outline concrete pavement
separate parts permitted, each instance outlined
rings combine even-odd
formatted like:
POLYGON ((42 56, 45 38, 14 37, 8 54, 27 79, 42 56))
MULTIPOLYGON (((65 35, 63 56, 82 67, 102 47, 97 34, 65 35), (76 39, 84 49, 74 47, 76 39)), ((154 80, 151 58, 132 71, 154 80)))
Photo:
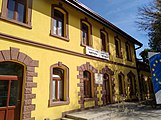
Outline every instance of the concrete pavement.
POLYGON ((113 104, 102 107, 97 108, 93 109, 85 110, 78 112, 71 113, 66 115, 66 120, 68 119, 71 120, 161 120, 161 108, 159 107, 155 108, 155 109, 150 106, 151 105, 145 105, 136 103, 128 102, 123 103, 125 104, 118 103, 120 104, 113 104))

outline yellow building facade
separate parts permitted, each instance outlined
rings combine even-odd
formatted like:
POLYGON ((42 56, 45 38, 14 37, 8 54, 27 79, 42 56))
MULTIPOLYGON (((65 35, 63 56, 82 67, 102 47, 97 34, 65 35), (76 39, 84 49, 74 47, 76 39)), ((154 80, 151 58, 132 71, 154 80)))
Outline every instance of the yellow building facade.
POLYGON ((150 70, 150 66, 147 64, 140 61, 137 61, 138 69, 139 78, 140 92, 140 100, 144 100, 153 99, 155 98, 154 94, 155 96, 153 88, 152 78, 150 70))
POLYGON ((137 99, 137 95, 139 95, 139 88, 138 75, 136 61, 135 45, 142 46, 142 44, 86 7, 77 1, 71 0, 22 0, 14 2, 11 0, 0 0, 0 72, 0 117, 6 120, 44 120, 45 118, 54 119, 58 119, 62 117, 63 113, 70 111, 93 107, 101 106, 114 103, 122 96, 129 101, 137 99))

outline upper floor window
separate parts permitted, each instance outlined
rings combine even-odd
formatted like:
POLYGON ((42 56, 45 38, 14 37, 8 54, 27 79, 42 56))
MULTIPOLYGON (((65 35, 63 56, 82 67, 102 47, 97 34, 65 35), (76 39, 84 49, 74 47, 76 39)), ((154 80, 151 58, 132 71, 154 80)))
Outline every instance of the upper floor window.
POLYGON ((92 92, 91 88, 92 90, 92 86, 91 73, 88 71, 84 71, 83 73, 84 87, 84 97, 87 98, 91 98, 92 96, 92 92))
POLYGON ((52 13, 51 28, 51 35, 56 36, 54 37, 58 37, 64 40, 69 41, 68 34, 68 15, 67 11, 62 8, 58 8, 61 6, 53 5, 52 6, 52 13))
POLYGON ((55 34, 59 36, 63 36, 64 38, 64 14, 57 10, 55 10, 54 13, 54 19, 53 23, 54 21, 53 26, 54 32, 53 30, 54 34, 55 34))
POLYGON ((69 71, 67 67, 60 62, 57 64, 55 64, 51 66, 51 75, 50 90, 50 104, 48 105, 52 106, 64 104, 68 104, 69 102, 69 77, 68 79, 69 75, 69 71))
POLYGON ((82 34, 81 32, 82 45, 85 46, 92 46, 91 35, 91 26, 88 22, 84 21, 81 21, 81 30, 82 34))
POLYGON ((126 48, 126 54, 127 60, 131 61, 132 59, 131 55, 131 51, 130 44, 128 43, 125 44, 126 48))
POLYGON ((104 31, 106 30, 101 30, 100 34, 101 42, 101 50, 107 52, 109 52, 109 47, 108 34, 104 31))
POLYGON ((82 40, 84 41, 82 41, 84 45, 90 46, 89 45, 89 30, 87 25, 83 23, 82 24, 82 40))
POLYGON ((117 38, 115 38, 115 45, 116 53, 116 57, 122 58, 121 49, 121 41, 117 38))
POLYGON ((23 23, 31 26, 31 16, 32 0, 3 0, 2 14, 1 17, 3 19, 10 20, 8 21, 19 23, 22 25, 23 25, 23 23))

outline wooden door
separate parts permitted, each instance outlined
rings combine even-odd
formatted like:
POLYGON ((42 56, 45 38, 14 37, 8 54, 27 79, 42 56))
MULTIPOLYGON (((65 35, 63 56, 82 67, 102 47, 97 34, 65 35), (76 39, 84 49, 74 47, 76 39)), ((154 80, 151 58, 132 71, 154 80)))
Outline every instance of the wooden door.
POLYGON ((21 86, 20 84, 21 80, 18 79, 18 76, 1 75, 0 76, 0 120, 19 120, 20 114, 20 110, 21 106, 20 108, 21 102, 20 104, 21 100, 20 91, 22 91, 18 88, 22 88, 19 86, 21 86))
POLYGON ((104 93, 105 95, 105 103, 108 104, 110 103, 110 89, 109 76, 110 75, 106 74, 104 76, 104 83, 103 83, 105 91, 104 93))

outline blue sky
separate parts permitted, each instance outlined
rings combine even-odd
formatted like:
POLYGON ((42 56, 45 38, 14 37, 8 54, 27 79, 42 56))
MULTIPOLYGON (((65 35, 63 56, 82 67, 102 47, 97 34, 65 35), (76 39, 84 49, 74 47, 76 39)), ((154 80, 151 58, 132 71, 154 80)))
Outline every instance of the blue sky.
POLYGON ((148 37, 146 32, 138 30, 138 26, 136 25, 135 21, 137 21, 138 13, 138 7, 141 7, 146 4, 154 0, 79 0, 80 2, 84 4, 91 9, 96 12, 103 17, 116 26, 142 43, 143 43, 143 47, 141 49, 137 50, 137 56, 139 57, 138 55, 143 49, 148 47, 148 37))

